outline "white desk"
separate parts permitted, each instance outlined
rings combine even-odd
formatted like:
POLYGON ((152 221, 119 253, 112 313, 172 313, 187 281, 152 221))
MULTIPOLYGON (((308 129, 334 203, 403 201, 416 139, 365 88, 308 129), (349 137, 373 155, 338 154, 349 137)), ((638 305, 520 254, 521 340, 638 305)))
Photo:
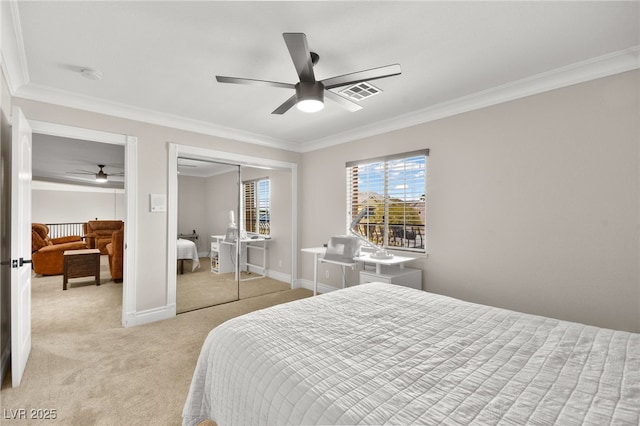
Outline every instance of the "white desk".
POLYGON ((358 262, 367 263, 371 263, 375 264, 376 268, 376 274, 380 274, 383 265, 388 266, 399 266, 400 268, 404 268, 404 264, 410 261, 415 259, 411 257, 401 256, 394 255, 392 258, 384 259, 372 258, 369 252, 358 256, 353 259, 358 262))
POLYGON ((322 262, 340 265, 343 269, 343 288, 346 286, 345 269, 348 266, 352 268, 356 266, 357 262, 353 262, 349 263, 330 260, 322 259, 326 251, 326 247, 315 247, 313 248, 305 248, 300 250, 306 253, 310 253, 314 255, 314 296, 317 295, 317 288, 318 280, 317 276, 318 268, 318 261, 322 262))
MULTIPOLYGON (((345 281, 344 268, 347 266, 354 267, 359 263, 375 263, 376 271, 375 275, 385 276, 385 279, 380 279, 379 281, 387 282, 396 284, 395 280, 386 278, 390 271, 385 269, 383 272, 383 267, 398 267, 404 270, 404 264, 415 259, 411 257, 393 255, 393 258, 383 259, 372 258, 369 253, 364 253, 354 258, 354 263, 346 263, 326 260, 322 258, 326 251, 326 247, 301 248, 302 252, 314 254, 314 295, 317 295, 318 273, 318 261, 336 264, 343 266, 343 289, 345 286, 345 281)), ((421 271, 407 268, 408 283, 397 283, 420 289, 421 287, 421 271), (417 280, 417 284, 413 282, 417 280), (415 271, 416 273, 409 273, 415 271)))
MULTIPOLYGON (((261 272, 258 276, 249 278, 241 279, 242 281, 266 277, 266 261, 267 243, 269 239, 262 237, 246 238, 239 240, 241 245, 240 264, 247 268, 251 267, 257 269, 261 272), (260 265, 248 262, 249 257, 248 253, 249 249, 257 250, 262 252, 262 264, 260 265)), ((212 272, 221 273, 232 272, 236 269, 231 265, 225 265, 224 259, 235 254, 235 246, 236 242, 230 242, 224 241, 225 235, 211 235, 211 250, 212 272), (224 246, 227 250, 222 250, 224 246)))

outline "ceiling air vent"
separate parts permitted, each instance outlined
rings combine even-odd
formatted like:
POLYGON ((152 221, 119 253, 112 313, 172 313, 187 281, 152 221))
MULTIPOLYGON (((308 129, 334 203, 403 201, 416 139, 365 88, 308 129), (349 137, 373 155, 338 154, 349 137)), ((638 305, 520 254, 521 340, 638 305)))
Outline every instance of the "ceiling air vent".
POLYGON ((366 82, 361 82, 348 87, 339 93, 351 99, 358 101, 374 96, 382 92, 380 89, 366 82))

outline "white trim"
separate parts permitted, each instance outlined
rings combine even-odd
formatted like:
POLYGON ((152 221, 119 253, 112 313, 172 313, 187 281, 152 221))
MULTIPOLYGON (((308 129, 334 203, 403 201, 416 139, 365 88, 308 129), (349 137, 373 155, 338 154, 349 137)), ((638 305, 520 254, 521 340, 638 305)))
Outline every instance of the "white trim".
POLYGON ((186 117, 161 112, 75 93, 37 84, 29 84, 18 89, 13 96, 30 100, 54 104, 68 107, 151 124, 234 140, 291 151, 296 151, 298 147, 296 143, 223 126, 186 117))
MULTIPOLYGON (((302 279, 298 279, 294 288, 303 288, 309 290, 313 292, 314 290, 314 284, 312 280, 302 279)), ((334 291, 339 290, 339 288, 318 282, 317 287, 317 293, 320 294, 328 293, 334 291)))
POLYGON ((129 313, 123 320, 125 327, 132 327, 171 318, 175 316, 175 305, 167 305, 142 311, 129 313))
POLYGON ((166 272, 167 274, 166 291, 166 304, 176 306, 177 280, 176 272, 177 256, 177 242, 175 236, 178 235, 177 227, 178 217, 178 205, 177 201, 178 187, 178 169, 179 145, 173 143, 169 143, 169 148, 167 172, 167 256, 166 272))
POLYGON ((635 47, 608 54, 532 76, 445 102, 420 110, 378 122, 372 125, 360 127, 349 131, 312 141, 302 145, 298 152, 307 152, 393 131, 479 109, 588 81, 640 68, 640 45, 635 47))
MULTIPOLYGON (((287 274, 280 272, 271 270, 267 270, 266 272, 266 276, 268 277, 291 285, 292 281, 291 278, 291 274, 287 274)), ((256 273, 260 273, 260 271, 256 269, 255 271, 256 273)), ((252 269, 250 266, 250 270, 252 269)))
POLYGON ((137 196, 138 192, 137 155, 137 146, 138 142, 137 137, 127 135, 125 149, 125 195, 126 199, 125 212, 125 224, 124 239, 125 253, 123 261, 123 289, 122 312, 122 323, 123 327, 129 327, 130 325, 127 320, 128 314, 136 312, 137 302, 136 296, 137 292, 137 271, 136 265, 138 243, 136 229, 138 221, 137 196))
POLYGON ((123 145, 127 144, 127 137, 126 135, 107 132, 102 131, 46 122, 31 120, 33 133, 38 133, 61 137, 79 139, 90 141, 110 144, 123 145))
MULTIPOLYGON (((291 171, 291 196, 292 212, 291 225, 292 241, 291 264, 292 274, 287 282, 295 282, 297 271, 297 202, 297 164, 283 161, 213 150, 169 142, 168 152, 167 179, 168 188, 167 197, 167 284, 166 292, 167 296, 167 306, 173 306, 175 315, 177 277, 175 271, 175 267, 177 260, 176 238, 170 237, 177 234, 178 205, 177 201, 178 173, 177 163, 180 156, 207 161, 224 162, 235 165, 285 169, 291 171)), ((285 275, 280 273, 283 278, 285 275)))
POLYGON ((0 53, 2 64, 2 69, 7 82, 10 94, 13 96, 19 88, 29 83, 29 75, 20 20, 17 0, 2 0, 0 4, 2 11, 0 14, 0 28, 5 28, 8 30, 2 32, 3 36, 1 45, 3 50, 0 53))
POLYGON ((292 285, 296 282, 298 275, 298 259, 300 254, 298 250, 298 209, 299 209, 297 197, 298 191, 298 165, 293 162, 291 171, 292 175, 291 180, 292 204, 291 205, 291 225, 292 229, 291 242, 291 276, 289 281, 292 285))

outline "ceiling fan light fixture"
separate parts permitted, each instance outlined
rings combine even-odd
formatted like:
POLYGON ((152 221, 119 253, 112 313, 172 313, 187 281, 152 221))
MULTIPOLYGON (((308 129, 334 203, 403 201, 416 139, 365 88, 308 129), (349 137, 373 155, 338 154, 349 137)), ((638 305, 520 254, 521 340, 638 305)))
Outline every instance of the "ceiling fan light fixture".
POLYGON ((296 85, 296 107, 301 111, 309 113, 318 112, 324 108, 324 86, 321 82, 305 83, 301 82, 296 85))
POLYGON ((104 165, 98 165, 100 169, 98 173, 95 174, 95 181, 98 183, 106 183, 108 180, 108 176, 103 170, 104 165))
POLYGON ((297 102, 296 107, 297 105, 298 110, 308 113, 312 113, 320 111, 324 108, 324 104, 322 101, 314 99, 308 99, 302 100, 297 102))

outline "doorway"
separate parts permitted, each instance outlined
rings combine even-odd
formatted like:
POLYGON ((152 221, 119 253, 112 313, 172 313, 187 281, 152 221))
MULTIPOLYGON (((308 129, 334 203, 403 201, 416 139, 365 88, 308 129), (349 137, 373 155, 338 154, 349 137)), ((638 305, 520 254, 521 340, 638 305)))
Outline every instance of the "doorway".
POLYGON ((168 219, 168 271, 167 304, 180 313, 267 293, 291 289, 295 280, 295 252, 296 196, 295 185, 297 168, 295 164, 174 144, 170 144, 169 164, 168 219), (178 243, 191 235, 196 238, 199 255, 199 267, 193 268, 193 262, 187 260, 181 268, 178 253, 178 243), (189 297, 190 279, 199 280, 202 293, 195 297, 189 297), (197 169, 209 169, 205 176, 198 176, 197 169))
MULTIPOLYGON (((136 170, 137 146, 137 137, 86 129, 53 123, 29 120, 33 134, 87 141, 120 146, 124 147, 124 222, 134 224, 136 217, 136 188, 137 174, 136 170)), ((127 312, 135 312, 135 289, 129 278, 135 276, 134 264, 135 254, 135 244, 132 244, 134 226, 125 226, 124 235, 124 246, 122 288, 122 303, 121 324, 125 327, 132 325, 127 320, 127 312)))

